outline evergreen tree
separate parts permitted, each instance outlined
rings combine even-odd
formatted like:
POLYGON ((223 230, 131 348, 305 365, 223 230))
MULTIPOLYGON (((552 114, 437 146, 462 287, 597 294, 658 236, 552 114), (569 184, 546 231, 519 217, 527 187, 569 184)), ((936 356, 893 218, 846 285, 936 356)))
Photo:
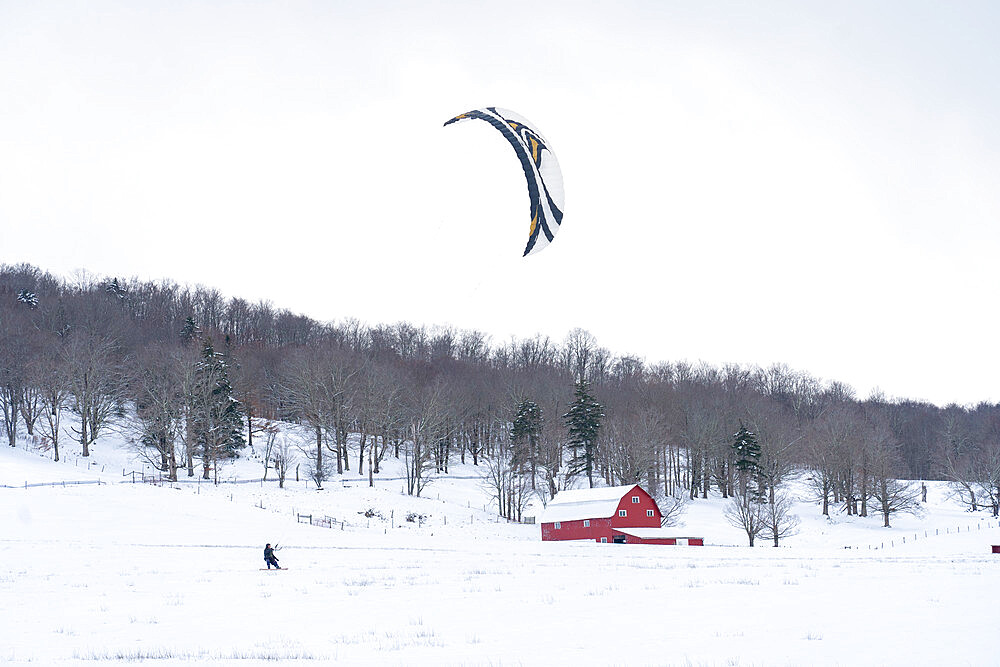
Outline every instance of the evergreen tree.
POLYGON ((739 431, 734 436, 734 441, 732 447, 734 454, 734 466, 739 473, 740 481, 740 489, 742 493, 746 494, 747 480, 750 475, 759 471, 759 462, 761 454, 761 448, 754 433, 741 422, 739 431))
POLYGON ((28 306, 31 309, 36 309, 38 306, 38 299, 36 294, 28 290, 21 290, 17 297, 17 301, 28 306))
POLYGON ((200 331, 192 315, 185 318, 180 335, 181 340, 184 345, 188 345, 194 338, 200 334, 200 331))
POLYGON ((518 406, 512 426, 511 437, 514 451, 513 466, 518 472, 522 472, 525 465, 531 466, 531 488, 535 489, 536 466, 539 453, 539 438, 542 430, 543 420, 541 408, 533 401, 524 398, 518 406))
POLYGON ((603 408, 589 393, 588 383, 581 379, 576 384, 573 403, 564 418, 569 434, 568 443, 573 452, 568 467, 568 475, 574 476, 585 471, 591 488, 593 487, 593 471, 597 450, 597 437, 604 417, 603 408))
POLYGON ((128 294, 126 288, 120 283, 116 277, 104 285, 106 293, 123 301, 127 298, 128 294))
POLYGON ((228 376, 228 363, 225 355, 215 351, 211 341, 207 339, 195 372, 197 377, 191 408, 194 441, 202 453, 203 465, 203 478, 208 479, 212 464, 223 460, 235 458, 239 449, 245 446, 243 434, 243 413, 241 404, 235 397, 228 376))

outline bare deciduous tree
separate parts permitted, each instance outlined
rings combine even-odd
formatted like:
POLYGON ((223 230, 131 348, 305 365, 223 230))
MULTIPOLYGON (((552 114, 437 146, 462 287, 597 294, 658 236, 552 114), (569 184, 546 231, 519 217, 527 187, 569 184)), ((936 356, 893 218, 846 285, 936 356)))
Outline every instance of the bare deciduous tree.
POLYGON ((634 410, 621 410, 608 423, 605 445, 613 484, 643 483, 651 494, 656 494, 654 470, 659 448, 663 446, 666 429, 663 418, 655 409, 642 407, 634 410))
POLYGON ((252 420, 253 425, 249 429, 254 430, 264 435, 264 450, 261 458, 264 465, 263 479, 266 480, 270 468, 273 460, 273 453, 280 431, 279 425, 267 419, 259 418, 252 420))
POLYGON ((11 447, 15 446, 25 389, 28 383, 28 365, 30 357, 30 348, 28 341, 29 328, 21 313, 14 313, 6 317, 0 317, 0 418, 3 422, 6 436, 11 447))
POLYGON ((158 348, 148 350, 140 357, 132 359, 128 382, 135 407, 136 420, 130 436, 142 455, 155 469, 161 471, 172 481, 177 481, 178 461, 176 443, 184 426, 183 364, 187 361, 183 356, 158 348))
POLYGON ((760 535, 767 525, 764 503, 755 498, 753 493, 742 494, 737 488, 724 507, 724 517, 730 525, 743 530, 749 539, 749 546, 753 547, 755 539, 760 535))
POLYGON ((890 526, 890 518, 893 514, 902 513, 920 516, 924 511, 920 502, 920 488, 907 481, 898 478, 901 465, 898 444, 888 441, 882 441, 879 448, 872 452, 872 495, 878 501, 885 528, 890 526))
POLYGON ((510 458, 503 456, 496 456, 486 461, 482 474, 482 485, 491 494, 491 498, 497 502, 498 513, 504 518, 514 521, 521 521, 524 510, 531 496, 531 491, 528 484, 527 477, 519 472, 516 466, 512 464, 510 458))
POLYGON ((313 365, 310 357, 299 355, 293 360, 282 381, 282 389, 298 420, 306 425, 315 435, 315 443, 311 454, 303 448, 301 451, 307 462, 312 477, 318 488, 322 488, 323 483, 326 479, 327 467, 324 462, 323 429, 325 422, 322 381, 319 372, 313 365))
POLYGON ((890 527, 890 516, 899 513, 905 513, 919 516, 925 513, 920 503, 920 489, 910 482, 889 477, 876 473, 872 492, 873 496, 879 503, 881 513, 883 517, 884 527, 890 527))
POLYGON ((830 504, 839 498, 839 484, 846 461, 850 460, 850 452, 854 450, 858 441, 859 418, 855 409, 847 404, 836 403, 829 406, 825 412, 812 423, 807 442, 808 451, 807 456, 811 470, 810 480, 817 498, 822 504, 822 514, 828 517, 830 504))
POLYGON ((567 369, 571 371, 576 382, 589 381, 591 369, 598 346, 595 337, 586 330, 576 328, 568 333, 563 350, 563 362, 567 369))
POLYGON ((49 348, 35 362, 32 368, 33 381, 39 391, 42 400, 43 414, 42 428, 43 432, 43 442, 52 449, 55 462, 60 460, 59 446, 62 411, 67 407, 70 398, 69 383, 56 350, 49 348))
POLYGON ((446 414, 445 390, 440 382, 434 381, 429 386, 417 387, 413 390, 408 445, 404 455, 407 493, 418 497, 431 480, 430 472, 435 468, 434 455, 434 445, 443 432, 446 414))
POLYGON ((120 369, 115 359, 115 342, 107 337, 84 330, 80 330, 71 334, 63 350, 72 399, 70 404, 72 410, 79 418, 78 427, 73 429, 82 447, 82 457, 90 456, 90 445, 95 442, 100 433, 120 408, 120 398, 121 380, 120 369))
POLYGON ((761 535, 773 540, 773 546, 779 547, 779 540, 797 534, 800 523, 799 517, 791 513, 792 507, 791 499, 785 493, 772 494, 768 502, 763 504, 762 511, 764 522, 761 535))
POLYGON ((661 494, 656 497, 656 501, 661 513, 661 527, 672 527, 678 525, 681 517, 686 510, 690 500, 688 496, 681 488, 677 487, 670 494, 661 494))
POLYGON ((294 450, 289 439, 283 433, 279 433, 275 437, 274 445, 271 449, 271 459, 278 478, 279 488, 284 488, 285 479, 288 471, 295 460, 294 450))

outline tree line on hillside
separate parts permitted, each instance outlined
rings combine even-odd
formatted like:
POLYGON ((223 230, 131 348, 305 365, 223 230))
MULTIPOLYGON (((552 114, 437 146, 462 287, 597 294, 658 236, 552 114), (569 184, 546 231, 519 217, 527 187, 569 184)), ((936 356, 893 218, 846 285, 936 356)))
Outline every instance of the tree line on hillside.
POLYGON ((296 457, 317 484, 346 472, 373 475, 388 455, 405 463, 407 492, 416 495, 456 461, 480 466, 502 514, 517 520, 534 492, 549 498, 566 485, 639 483, 661 498, 746 497, 747 464, 732 444, 741 427, 753 432, 758 452, 752 467, 753 492, 775 511, 776 491, 793 472, 805 470, 823 514, 838 510, 867 517, 872 502, 881 511, 905 511, 918 488, 905 480, 947 478, 970 509, 997 509, 1000 501, 1000 404, 938 407, 924 402, 856 396, 850 387, 780 365, 768 367, 675 362, 649 364, 632 355, 613 355, 584 330, 574 330, 560 343, 542 335, 496 343, 482 332, 406 323, 367 325, 351 319, 326 324, 262 303, 224 297, 215 289, 158 282, 95 277, 81 272, 66 281, 28 265, 0 265, 0 423, 11 446, 21 426, 58 459, 61 421, 67 410, 75 414, 73 436, 83 454, 118 417, 134 413, 132 440, 154 466, 170 479, 199 475, 207 480, 254 439, 262 440, 267 469, 274 469, 281 482, 296 457), (271 421, 294 421, 310 432, 310 445, 294 453, 276 437, 271 421))

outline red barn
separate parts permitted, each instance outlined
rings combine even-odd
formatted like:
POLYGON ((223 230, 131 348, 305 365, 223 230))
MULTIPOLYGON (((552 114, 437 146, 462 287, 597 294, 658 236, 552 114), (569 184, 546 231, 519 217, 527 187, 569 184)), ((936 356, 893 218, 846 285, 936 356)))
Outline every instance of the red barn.
POLYGON ((654 499, 638 485, 560 491, 547 506, 540 517, 542 540, 592 540, 603 543, 679 544, 695 546, 703 546, 703 538, 679 537, 671 535, 668 529, 661 528, 662 515, 654 499))

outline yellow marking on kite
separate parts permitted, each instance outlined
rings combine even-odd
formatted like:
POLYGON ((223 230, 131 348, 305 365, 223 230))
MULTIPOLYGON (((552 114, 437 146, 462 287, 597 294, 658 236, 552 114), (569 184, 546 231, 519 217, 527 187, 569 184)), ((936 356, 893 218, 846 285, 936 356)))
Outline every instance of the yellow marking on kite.
POLYGON ((537 166, 539 159, 538 154, 539 142, 533 138, 529 138, 531 144, 533 160, 537 166))
POLYGON ((538 219, 538 215, 537 210, 531 221, 529 232, 529 238, 534 234, 537 224, 538 219))

